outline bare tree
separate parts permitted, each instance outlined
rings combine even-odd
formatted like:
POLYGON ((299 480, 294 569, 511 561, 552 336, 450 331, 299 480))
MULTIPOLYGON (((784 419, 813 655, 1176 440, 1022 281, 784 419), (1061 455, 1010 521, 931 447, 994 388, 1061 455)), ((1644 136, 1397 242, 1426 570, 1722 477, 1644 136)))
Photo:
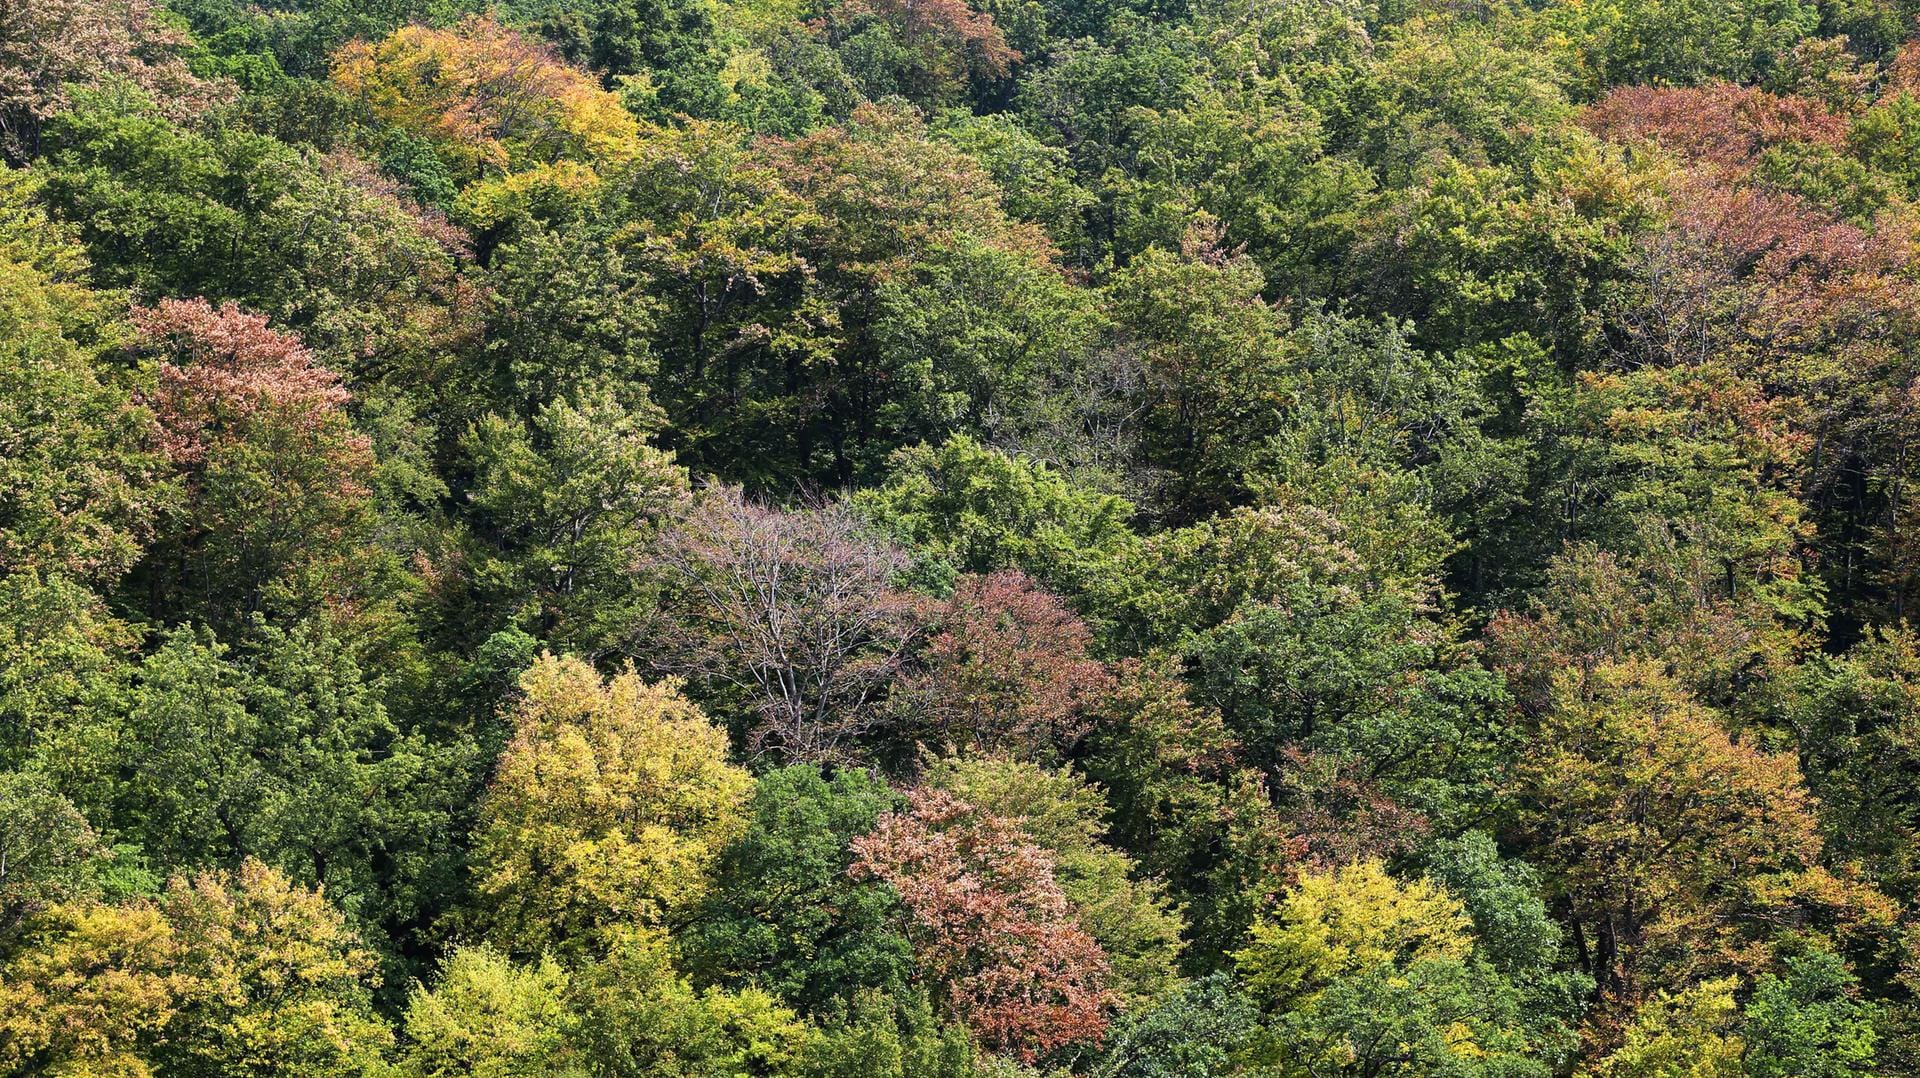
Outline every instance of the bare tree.
POLYGON ((655 665, 717 687, 732 687, 756 714, 750 747, 800 762, 850 759, 855 743, 881 723, 885 695, 927 621, 927 600, 893 585, 907 559, 903 552, 872 534, 844 506, 832 502, 789 512, 754 503, 735 489, 708 492, 682 522, 670 529, 648 563, 667 577, 663 613, 651 641, 655 665))

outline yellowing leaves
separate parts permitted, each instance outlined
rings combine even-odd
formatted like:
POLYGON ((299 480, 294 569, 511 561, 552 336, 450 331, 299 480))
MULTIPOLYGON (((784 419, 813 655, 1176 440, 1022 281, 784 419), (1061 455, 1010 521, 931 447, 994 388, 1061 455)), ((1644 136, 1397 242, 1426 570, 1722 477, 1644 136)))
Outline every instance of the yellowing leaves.
POLYGON ((744 827, 743 804, 753 782, 746 771, 726 763, 727 737, 670 684, 649 684, 630 671, 604 682, 583 660, 545 656, 523 675, 513 741, 506 747, 484 801, 473 860, 479 899, 476 917, 495 944, 515 954, 576 950, 618 923, 648 923, 702 895, 718 851, 744 827))
POLYGON ((365 102, 381 119, 431 140, 453 170, 465 178, 522 170, 567 158, 587 162, 621 161, 632 156, 638 146, 639 124, 614 94, 602 89, 589 75, 564 63, 547 48, 529 40, 487 16, 470 16, 449 30, 408 25, 376 43, 352 42, 336 53, 332 79, 338 87, 365 102))
POLYGON ((1284 1004, 1301 1000, 1337 978, 1393 964, 1435 958, 1462 960, 1471 952, 1470 922, 1460 900, 1428 879, 1404 884, 1388 875, 1381 861, 1354 862, 1331 872, 1308 872, 1283 898, 1274 914, 1253 926, 1251 944, 1233 956, 1254 997, 1284 1004))

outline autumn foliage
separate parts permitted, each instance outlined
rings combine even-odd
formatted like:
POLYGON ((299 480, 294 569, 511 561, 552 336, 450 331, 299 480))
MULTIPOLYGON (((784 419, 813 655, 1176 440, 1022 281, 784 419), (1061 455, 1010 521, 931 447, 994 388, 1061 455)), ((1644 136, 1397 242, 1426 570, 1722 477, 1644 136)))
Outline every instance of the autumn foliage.
POLYGON ((0 1076, 431 1078, 1879 1078, 1920 1067, 1920 298, 1920 35, 1912 0, 1207 0, 0 0, 0 1076))
POLYGON ((947 1007, 986 1044, 1030 1060, 1076 1042, 1097 1040, 1105 1026, 1112 996, 1105 985, 1109 963, 1096 942, 1072 920, 1051 859, 1010 820, 982 812, 944 792, 923 789, 911 795, 911 809, 883 817, 871 834, 856 840, 853 873, 886 881, 900 894, 924 972, 937 987, 947 1007))
POLYGON ((475 15, 446 31, 411 25, 377 43, 353 42, 335 56, 333 78, 338 86, 393 123, 430 139, 463 173, 500 172, 547 164, 564 157, 591 161, 619 159, 631 155, 638 127, 616 100, 583 73, 559 61, 551 50, 483 15, 475 15))

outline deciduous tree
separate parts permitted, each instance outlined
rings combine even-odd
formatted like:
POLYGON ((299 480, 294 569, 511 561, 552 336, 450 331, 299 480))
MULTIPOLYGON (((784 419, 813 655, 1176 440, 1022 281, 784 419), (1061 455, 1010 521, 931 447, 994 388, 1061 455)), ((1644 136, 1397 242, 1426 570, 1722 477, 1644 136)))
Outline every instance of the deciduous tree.
POLYGON ((626 924, 652 925, 693 905, 707 891, 715 861, 744 825, 742 806, 753 784, 750 775, 726 762, 726 737, 670 684, 648 684, 630 670, 605 680, 579 658, 541 657, 521 678, 520 697, 512 709, 515 730, 482 801, 471 859, 476 902, 469 916, 485 937, 509 955, 590 954, 608 945, 609 933, 626 924))
POLYGON ((970 1028, 983 1046, 1030 1061, 1061 1047, 1100 1038, 1113 1000, 1107 985, 1109 962, 1097 943, 1074 922, 1051 859, 1014 821, 981 811, 945 792, 923 789, 911 794, 912 808, 882 817, 874 832, 855 841, 855 876, 881 879, 898 891, 907 912, 905 928, 924 972, 947 1010, 970 1028))

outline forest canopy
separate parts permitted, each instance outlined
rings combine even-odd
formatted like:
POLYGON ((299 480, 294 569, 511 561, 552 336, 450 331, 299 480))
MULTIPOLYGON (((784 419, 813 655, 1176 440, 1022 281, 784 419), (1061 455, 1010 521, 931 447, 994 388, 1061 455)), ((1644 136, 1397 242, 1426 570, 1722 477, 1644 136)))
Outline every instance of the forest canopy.
POLYGON ((1920 1, 1857 0, 0 0, 0 1075, 343 1078, 1857 1078, 1920 1074, 1920 630, 1920 139, 1920 1))

